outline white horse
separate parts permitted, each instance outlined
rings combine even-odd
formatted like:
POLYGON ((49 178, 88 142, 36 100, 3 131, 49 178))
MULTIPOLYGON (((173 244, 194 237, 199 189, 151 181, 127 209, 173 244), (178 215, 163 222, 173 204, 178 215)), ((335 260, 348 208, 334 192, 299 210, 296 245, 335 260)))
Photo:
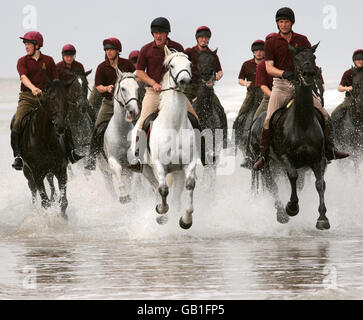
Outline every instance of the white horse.
POLYGON ((104 146, 103 148, 107 161, 104 157, 102 153, 99 153, 97 162, 106 179, 106 184, 111 193, 115 194, 112 178, 113 175, 117 182, 119 190, 119 199, 122 204, 131 201, 128 190, 130 183, 132 173, 127 167, 128 164, 127 153, 130 147, 130 143, 127 138, 134 126, 132 122, 139 115, 138 100, 138 90, 139 86, 133 73, 123 73, 118 69, 116 69, 117 77, 116 86, 114 92, 114 113, 108 125, 104 135, 104 146))
MULTIPOLYGON (((187 99, 184 93, 182 93, 186 86, 191 84, 191 63, 186 54, 179 52, 171 51, 165 46, 165 57, 164 64, 168 71, 164 76, 161 83, 163 90, 161 94, 158 117, 154 120, 150 136, 150 152, 146 152, 146 155, 143 168, 143 174, 150 182, 156 191, 157 189, 161 197, 162 202, 155 207, 158 214, 166 214, 169 208, 167 201, 169 190, 167 182, 167 174, 173 172, 175 193, 178 197, 177 201, 180 202, 180 197, 185 185, 188 195, 186 213, 180 218, 179 223, 182 228, 186 229, 190 228, 192 224, 193 202, 193 196, 196 180, 196 173, 197 155, 195 134, 187 115, 187 99)), ((132 141, 136 141, 136 130, 137 124, 133 132, 134 136, 132 141)), ((165 219, 157 219, 160 224, 165 219)))

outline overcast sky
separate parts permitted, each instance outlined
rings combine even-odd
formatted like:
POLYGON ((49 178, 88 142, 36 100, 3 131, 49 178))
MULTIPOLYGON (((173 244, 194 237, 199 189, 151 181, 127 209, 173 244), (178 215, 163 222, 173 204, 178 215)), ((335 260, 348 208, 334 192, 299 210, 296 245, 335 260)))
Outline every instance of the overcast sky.
POLYGON ((316 54, 318 63, 323 69, 323 74, 326 80, 340 79, 342 73, 352 65, 352 53, 355 49, 363 47, 362 26, 363 0, 339 0, 272 1, 262 0, 258 1, 204 0, 168 0, 117 0, 100 1, 72 0, 50 1, 38 0, 30 1, 16 0, 1 2, 1 28, 0 32, 2 44, 0 68, 0 78, 18 78, 16 67, 17 59, 25 54, 24 46, 18 37, 23 36, 30 24, 35 22, 26 10, 29 5, 36 9, 36 29, 43 34, 45 43, 42 52, 52 56, 56 62, 61 60, 60 50, 65 43, 73 43, 77 49, 77 60, 83 63, 86 69, 95 69, 104 57, 102 42, 106 37, 116 37, 121 40, 123 47, 122 57, 127 57, 131 50, 138 49, 152 40, 150 32, 150 24, 154 17, 166 16, 172 24, 170 38, 179 42, 186 48, 195 45, 195 31, 198 26, 207 25, 212 29, 211 48, 218 48, 218 52, 224 72, 237 78, 242 62, 253 57, 250 49, 251 43, 257 39, 263 39, 268 33, 276 31, 275 14, 280 7, 289 6, 295 11, 296 22, 292 30, 307 36, 311 43, 321 42, 316 54))

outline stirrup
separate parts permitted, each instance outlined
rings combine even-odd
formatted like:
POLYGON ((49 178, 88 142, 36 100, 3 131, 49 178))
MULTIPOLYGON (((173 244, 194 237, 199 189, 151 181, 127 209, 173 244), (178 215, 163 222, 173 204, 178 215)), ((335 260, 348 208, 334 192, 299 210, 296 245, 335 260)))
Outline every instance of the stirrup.
POLYGON ((266 160, 264 156, 260 156, 259 158, 253 166, 253 169, 256 171, 258 171, 264 168, 266 163, 266 160))
POLYGON ((12 167, 16 170, 22 170, 23 168, 23 161, 21 157, 20 156, 16 156, 12 165, 12 167))

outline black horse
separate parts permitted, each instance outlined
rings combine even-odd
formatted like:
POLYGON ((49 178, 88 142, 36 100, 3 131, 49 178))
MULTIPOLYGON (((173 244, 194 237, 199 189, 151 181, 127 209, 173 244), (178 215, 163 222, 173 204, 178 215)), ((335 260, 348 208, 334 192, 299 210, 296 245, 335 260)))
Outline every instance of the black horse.
POLYGON ((46 192, 44 184, 44 178, 50 174, 56 176, 59 185, 61 214, 66 219, 66 209, 68 205, 68 201, 66 196, 67 174, 67 170, 68 159, 66 149, 66 144, 63 139, 66 131, 67 103, 67 90, 65 85, 62 81, 58 80, 52 82, 47 79, 49 87, 47 89, 43 100, 39 100, 39 105, 29 116, 25 117, 22 123, 22 131, 20 139, 20 144, 21 156, 24 163, 23 172, 28 181, 28 185, 32 194, 32 202, 35 203, 38 190, 41 199, 41 203, 44 208, 50 207, 51 203, 46 192))
POLYGON ((68 87, 68 93, 67 95, 69 108, 68 113, 68 121, 75 147, 75 150, 80 154, 88 154, 89 152, 90 142, 94 126, 92 119, 89 113, 90 107, 87 99, 88 89, 88 83, 87 76, 91 73, 92 69, 86 72, 80 71, 75 71, 71 72, 67 70, 72 77, 66 84, 68 87))
POLYGON ((251 104, 252 105, 248 112, 235 119, 233 126, 233 131, 235 135, 235 144, 237 148, 241 150, 245 157, 248 158, 249 155, 245 154, 248 152, 248 147, 250 136, 250 131, 253 121, 254 116, 261 102, 263 97, 263 91, 259 88, 253 88, 253 100, 251 104))
POLYGON ((348 109, 332 113, 332 120, 335 133, 335 137, 337 145, 348 150, 351 156, 351 160, 353 160, 356 171, 358 171, 359 163, 363 156, 363 68, 359 68, 357 69, 353 68, 353 89, 351 93, 352 97, 353 103, 348 109))
MULTIPOLYGON (((318 44, 310 48, 289 48, 294 54, 294 71, 296 78, 294 82, 295 88, 294 101, 288 109, 284 108, 276 112, 270 122, 270 127, 273 131, 273 137, 270 149, 270 161, 262 172, 263 179, 270 192, 274 195, 278 221, 285 224, 288 220, 288 216, 295 216, 299 211, 297 189, 298 169, 311 168, 316 178, 315 185, 319 195, 320 202, 319 209, 319 216, 316 226, 319 230, 330 229, 329 222, 325 214, 326 210, 324 195, 326 185, 324 178, 327 162, 325 154, 325 140, 322 125, 323 120, 321 114, 313 105, 312 89, 317 72, 315 65, 315 57, 314 53, 318 44), (275 179, 279 168, 286 172, 290 182, 291 188, 290 200, 284 210, 278 195, 278 189, 275 179)), ((259 152, 259 145, 265 114, 264 112, 257 119, 252 127, 250 147, 251 151, 256 156, 259 152)))
POLYGON ((205 159, 207 164, 216 164, 218 155, 222 148, 227 148, 227 118, 218 98, 215 94, 213 88, 215 80, 217 55, 216 54, 217 50, 212 52, 202 51, 199 52, 198 64, 198 68, 200 75, 200 81, 197 96, 193 103, 193 107, 199 118, 201 128, 203 131, 206 142, 205 159))

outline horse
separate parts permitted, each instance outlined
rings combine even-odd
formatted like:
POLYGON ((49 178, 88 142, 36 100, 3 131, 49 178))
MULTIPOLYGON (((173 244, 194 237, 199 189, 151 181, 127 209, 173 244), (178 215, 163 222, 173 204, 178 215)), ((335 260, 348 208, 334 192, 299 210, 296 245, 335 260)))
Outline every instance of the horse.
POLYGON ((261 102, 263 97, 263 91, 259 88, 253 88, 253 97, 252 106, 247 113, 237 118, 234 123, 233 127, 235 135, 235 143, 236 147, 240 149, 246 158, 249 159, 248 155, 247 155, 250 136, 250 131, 253 121, 254 116, 261 102))
POLYGON ((79 154, 89 154, 90 141, 94 127, 93 122, 88 112, 89 110, 89 104, 87 99, 88 87, 88 83, 87 76, 93 71, 91 70, 86 72, 80 71, 73 71, 73 72, 66 70, 72 77, 68 82, 68 103, 70 107, 68 113, 68 121, 76 149, 79 154))
POLYGON ((41 198, 42 207, 46 209, 51 206, 51 202, 46 192, 44 184, 44 179, 48 174, 55 175, 58 181, 60 193, 60 200, 61 216, 67 220, 66 210, 68 205, 68 201, 66 196, 68 159, 63 138, 66 130, 67 104, 67 89, 65 84, 61 80, 56 80, 52 82, 47 78, 48 86, 43 101, 39 100, 39 106, 29 114, 22 122, 23 127, 20 139, 20 146, 21 154, 24 164, 23 171, 24 175, 28 181, 28 185, 32 195, 32 203, 36 203, 36 196, 38 191, 41 198))
MULTIPOLYGON (((196 182, 196 168, 197 162, 196 135, 190 122, 187 115, 187 98, 184 93, 191 84, 191 64, 187 55, 181 52, 171 51, 165 45, 164 50, 165 55, 164 64, 167 70, 161 82, 162 87, 162 91, 160 99, 159 114, 153 123, 149 138, 150 139, 149 146, 150 151, 146 151, 145 162, 143 166, 143 174, 151 184, 155 191, 158 190, 161 197, 161 203, 156 205, 156 212, 161 215, 165 219, 157 219, 158 223, 164 223, 166 219, 165 214, 169 211, 169 206, 167 202, 167 197, 169 193, 169 188, 167 182, 167 175, 172 172, 174 177, 174 191, 178 198, 177 206, 180 204, 180 196, 185 185, 188 195, 188 199, 186 213, 180 218, 179 222, 180 228, 187 229, 192 226, 193 200, 193 194, 196 182)), ((135 141, 136 131, 134 128, 132 141, 135 141)))
POLYGON ((205 163, 214 165, 218 162, 217 158, 222 148, 227 146, 227 119, 224 110, 220 107, 220 103, 214 91, 215 76, 216 72, 217 50, 211 52, 205 51, 199 51, 198 68, 200 75, 200 83, 197 93, 197 97, 193 102, 193 107, 199 119, 201 128, 204 134, 209 134, 209 136, 205 137, 206 141, 205 159, 205 163), (224 135, 217 135, 218 131, 224 135))
POLYGON ((350 154, 350 158, 353 162, 357 173, 359 169, 359 162, 363 156, 363 68, 357 68, 359 69, 352 68, 353 74, 353 89, 351 93, 353 104, 346 110, 341 110, 341 112, 334 112, 332 115, 332 119, 335 135, 337 145, 347 150, 350 154))
MULTIPOLYGON (((311 168, 316 178, 315 186, 319 195, 319 217, 315 227, 320 230, 325 230, 330 228, 329 220, 326 216, 326 209, 324 197, 326 186, 324 175, 327 164, 325 153, 325 141, 322 126, 322 115, 313 105, 312 89, 316 75, 315 58, 314 54, 318 44, 310 48, 294 48, 289 45, 289 49, 294 53, 294 70, 295 78, 293 82, 295 87, 294 100, 289 108, 282 108, 276 112, 270 122, 270 127, 273 131, 273 136, 270 148, 270 161, 262 172, 262 177, 268 189, 274 197, 277 211, 277 220, 281 223, 288 223, 288 216, 294 216, 298 214, 299 210, 297 191, 298 170, 311 168), (291 190, 290 200, 284 209, 278 195, 278 189, 275 179, 279 169, 285 171, 290 182, 291 190)), ((251 131, 250 152, 256 156, 259 152, 259 145, 265 114, 263 112, 253 124, 251 131)), ((257 171, 252 173, 258 175, 257 171)))
POLYGON ((120 194, 118 199, 122 204, 131 201, 127 188, 131 179, 131 172, 128 168, 128 152, 131 144, 128 139, 128 135, 134 127, 133 123, 139 114, 139 101, 138 97, 139 87, 136 77, 133 73, 123 73, 118 69, 116 69, 117 77, 116 86, 114 92, 114 113, 108 125, 104 135, 103 152, 98 153, 98 164, 104 175, 108 189, 114 194, 114 189, 112 179, 112 175, 116 178, 120 194))

